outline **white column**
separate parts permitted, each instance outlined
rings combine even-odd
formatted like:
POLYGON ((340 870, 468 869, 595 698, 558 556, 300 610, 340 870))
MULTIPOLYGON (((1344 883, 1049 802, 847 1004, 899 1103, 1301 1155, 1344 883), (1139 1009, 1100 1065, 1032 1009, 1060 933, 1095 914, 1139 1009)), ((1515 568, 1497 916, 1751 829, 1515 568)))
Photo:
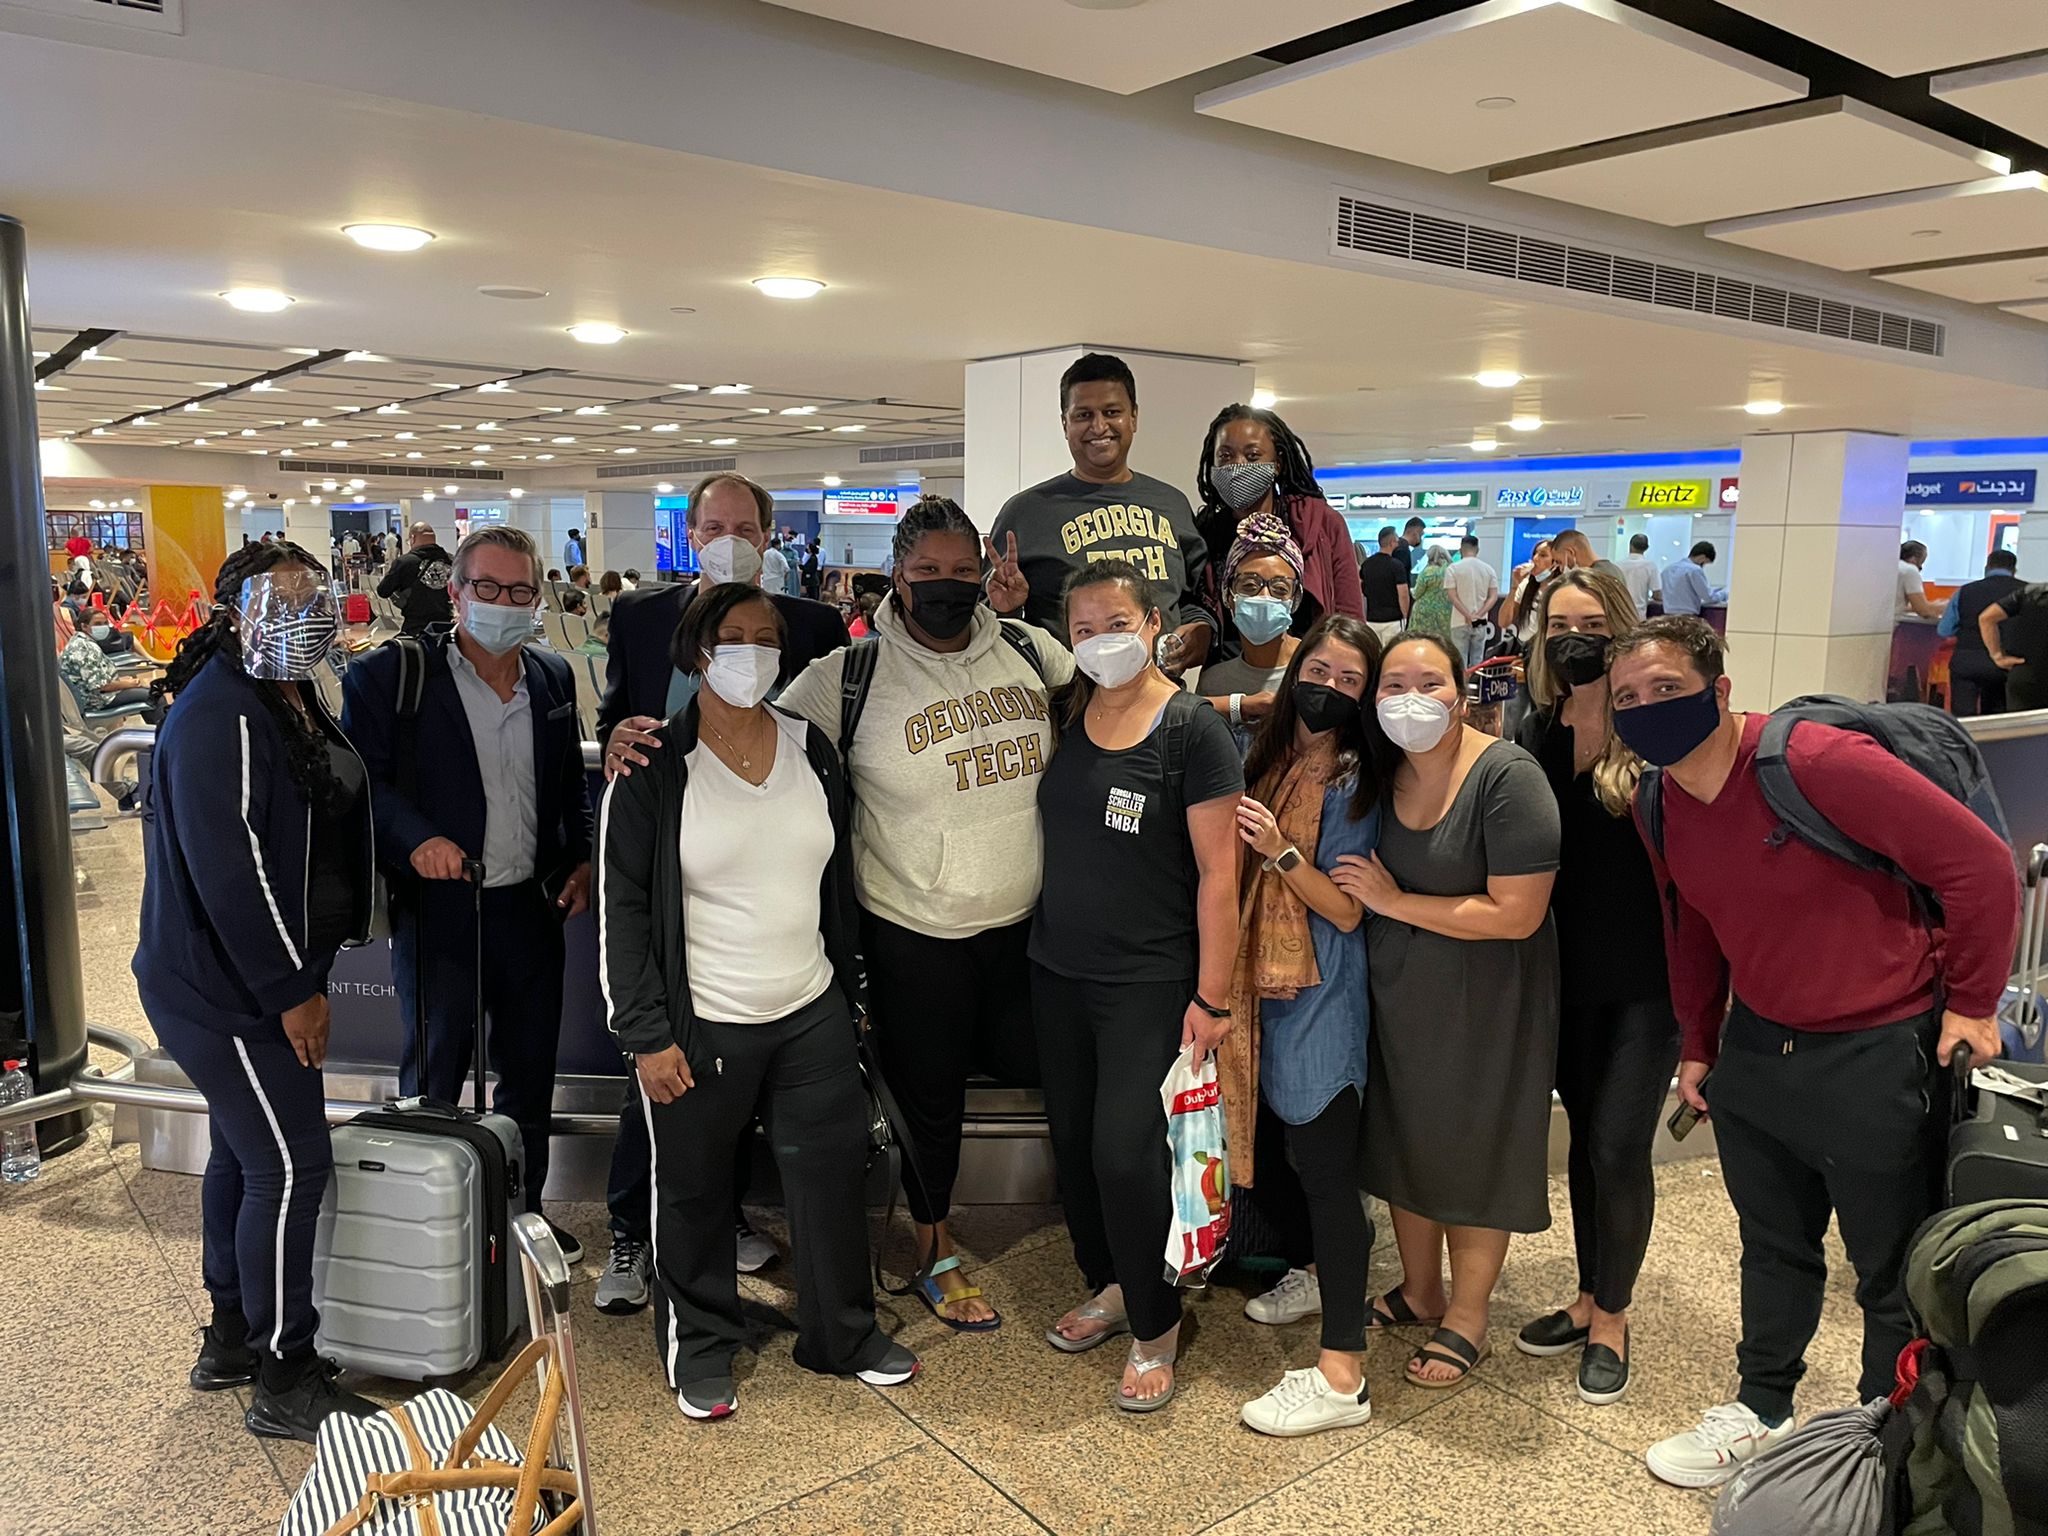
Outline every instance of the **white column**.
POLYGON ((329 559, 332 542, 332 526, 327 505, 315 505, 302 496, 294 500, 294 504, 284 510, 284 536, 290 541, 308 550, 324 562, 329 559))
POLYGON ((1893 631, 1897 565, 1908 452, 1907 440, 1855 431, 1751 436, 1742 445, 1740 533, 1731 563, 1728 635, 1735 708, 1766 710, 1802 693, 1829 692, 1867 700, 1883 699, 1893 631))
POLYGON ((606 570, 625 570, 628 566, 649 574, 655 569, 654 504, 653 492, 617 492, 587 493, 583 499, 587 519, 586 544, 593 581, 606 570))
POLYGON ((1195 502, 1194 474, 1207 425, 1225 405, 1251 400, 1257 369, 1250 363, 1133 351, 1106 345, 1086 345, 970 362, 966 371, 965 510, 982 529, 990 527, 1004 502, 1015 492, 1072 468, 1061 424, 1059 378, 1084 352, 1101 351, 1119 356, 1131 367, 1138 389, 1138 427, 1129 461, 1132 468, 1176 486, 1195 502))
POLYGON ((2022 516, 2019 528, 2017 551, 2020 578, 2029 582, 2048 581, 2048 508, 2029 512, 2022 516))

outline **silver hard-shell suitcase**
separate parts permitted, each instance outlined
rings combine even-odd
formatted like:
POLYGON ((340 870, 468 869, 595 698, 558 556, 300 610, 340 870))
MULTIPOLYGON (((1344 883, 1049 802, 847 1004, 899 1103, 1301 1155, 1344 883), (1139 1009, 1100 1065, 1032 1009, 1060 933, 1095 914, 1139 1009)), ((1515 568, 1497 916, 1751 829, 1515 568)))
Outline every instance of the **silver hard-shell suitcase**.
MULTIPOLYGON (((521 1320, 522 1285, 512 1223, 523 1207, 524 1154, 519 1128, 509 1117, 415 1098, 358 1116, 331 1131, 334 1168, 317 1223, 313 1297, 319 1318, 316 1348, 343 1366, 408 1381, 453 1376, 503 1355, 521 1320)), ((423 960, 416 978, 415 1058, 423 1073, 427 1055, 427 1006, 423 960)), ((480 996, 476 1001, 474 1056, 475 1105, 485 1105, 485 1028, 480 996)), ((481 977, 481 863, 464 862, 476 898, 476 975, 481 977)))

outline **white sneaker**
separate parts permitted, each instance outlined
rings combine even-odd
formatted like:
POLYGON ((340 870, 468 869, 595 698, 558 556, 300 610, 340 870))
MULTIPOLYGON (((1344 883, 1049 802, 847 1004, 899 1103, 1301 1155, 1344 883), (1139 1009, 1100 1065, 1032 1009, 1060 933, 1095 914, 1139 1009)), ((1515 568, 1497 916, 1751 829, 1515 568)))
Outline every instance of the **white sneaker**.
POLYGON ((1362 1425, 1370 1420, 1372 1410, 1367 1389, 1362 1385, 1357 1395, 1342 1393, 1333 1388, 1317 1366, 1287 1373, 1273 1390, 1241 1408, 1241 1421, 1256 1432, 1279 1437, 1298 1437, 1332 1429, 1362 1425))
POLYGON ((755 1273, 773 1263, 780 1256, 773 1241, 754 1230, 743 1217, 737 1222, 736 1265, 739 1272, 745 1274, 755 1273))
POLYGON ((1742 1466, 1791 1435, 1795 1422, 1789 1417, 1777 1427, 1768 1427, 1753 1411, 1738 1401, 1709 1408, 1697 1428, 1658 1443, 1646 1453, 1646 1464, 1653 1475, 1670 1484, 1687 1488, 1715 1487, 1733 1478, 1742 1466))
POLYGON ((1248 1300, 1244 1308, 1246 1316, 1258 1323, 1269 1325, 1285 1325, 1322 1312, 1319 1278, 1311 1272, 1300 1269, 1289 1269, 1279 1282, 1268 1292, 1248 1300))

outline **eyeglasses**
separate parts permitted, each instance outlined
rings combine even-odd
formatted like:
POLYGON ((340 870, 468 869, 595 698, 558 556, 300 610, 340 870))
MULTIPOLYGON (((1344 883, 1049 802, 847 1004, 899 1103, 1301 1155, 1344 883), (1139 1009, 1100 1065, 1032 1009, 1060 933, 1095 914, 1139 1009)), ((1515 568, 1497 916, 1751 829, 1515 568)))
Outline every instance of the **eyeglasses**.
POLYGON ((1229 589, 1232 596, 1255 597, 1264 594, 1285 601, 1291 601, 1299 590, 1297 582, 1293 578, 1277 576, 1263 579, 1254 574, 1242 574, 1232 580, 1229 589))
POLYGON ((539 588, 532 584, 522 583, 507 585, 486 578, 465 579, 464 583, 478 598, 490 603, 498 602, 501 597, 509 598, 512 604, 519 606, 531 606, 538 600, 540 593, 539 588))

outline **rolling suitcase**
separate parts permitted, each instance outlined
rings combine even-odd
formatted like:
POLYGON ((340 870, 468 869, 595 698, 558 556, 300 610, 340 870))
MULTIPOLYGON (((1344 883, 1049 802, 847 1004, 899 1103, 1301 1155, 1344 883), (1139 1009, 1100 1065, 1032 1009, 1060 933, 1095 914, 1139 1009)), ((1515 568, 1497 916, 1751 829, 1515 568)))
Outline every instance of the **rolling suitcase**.
MULTIPOLYGON (((524 1161, 520 1130, 509 1117, 481 1111, 485 1102, 485 1017, 479 996, 475 1009, 474 1110, 418 1097, 359 1115, 332 1131, 334 1171, 322 1204, 316 1236, 314 1298, 319 1317, 317 1350, 343 1366, 408 1381, 453 1376, 501 1356, 518 1325, 521 1284, 511 1225, 522 1208, 524 1161)), ((428 1044, 424 961, 417 958, 415 1059, 424 1073, 428 1044)), ((464 861, 475 899, 476 975, 481 976, 481 863, 464 861)))
MULTIPOLYGON (((1953 1057, 1957 1076, 1953 1091, 1955 1122, 1950 1132, 1947 1175, 1948 1203, 1951 1207, 1993 1200, 2021 1200, 2048 1203, 2048 1103, 1972 1085, 1968 1051, 1958 1048, 1953 1057)), ((2001 1060, 1990 1065, 2043 1090, 2041 1098, 2048 1102, 2048 1067, 2001 1060)))

